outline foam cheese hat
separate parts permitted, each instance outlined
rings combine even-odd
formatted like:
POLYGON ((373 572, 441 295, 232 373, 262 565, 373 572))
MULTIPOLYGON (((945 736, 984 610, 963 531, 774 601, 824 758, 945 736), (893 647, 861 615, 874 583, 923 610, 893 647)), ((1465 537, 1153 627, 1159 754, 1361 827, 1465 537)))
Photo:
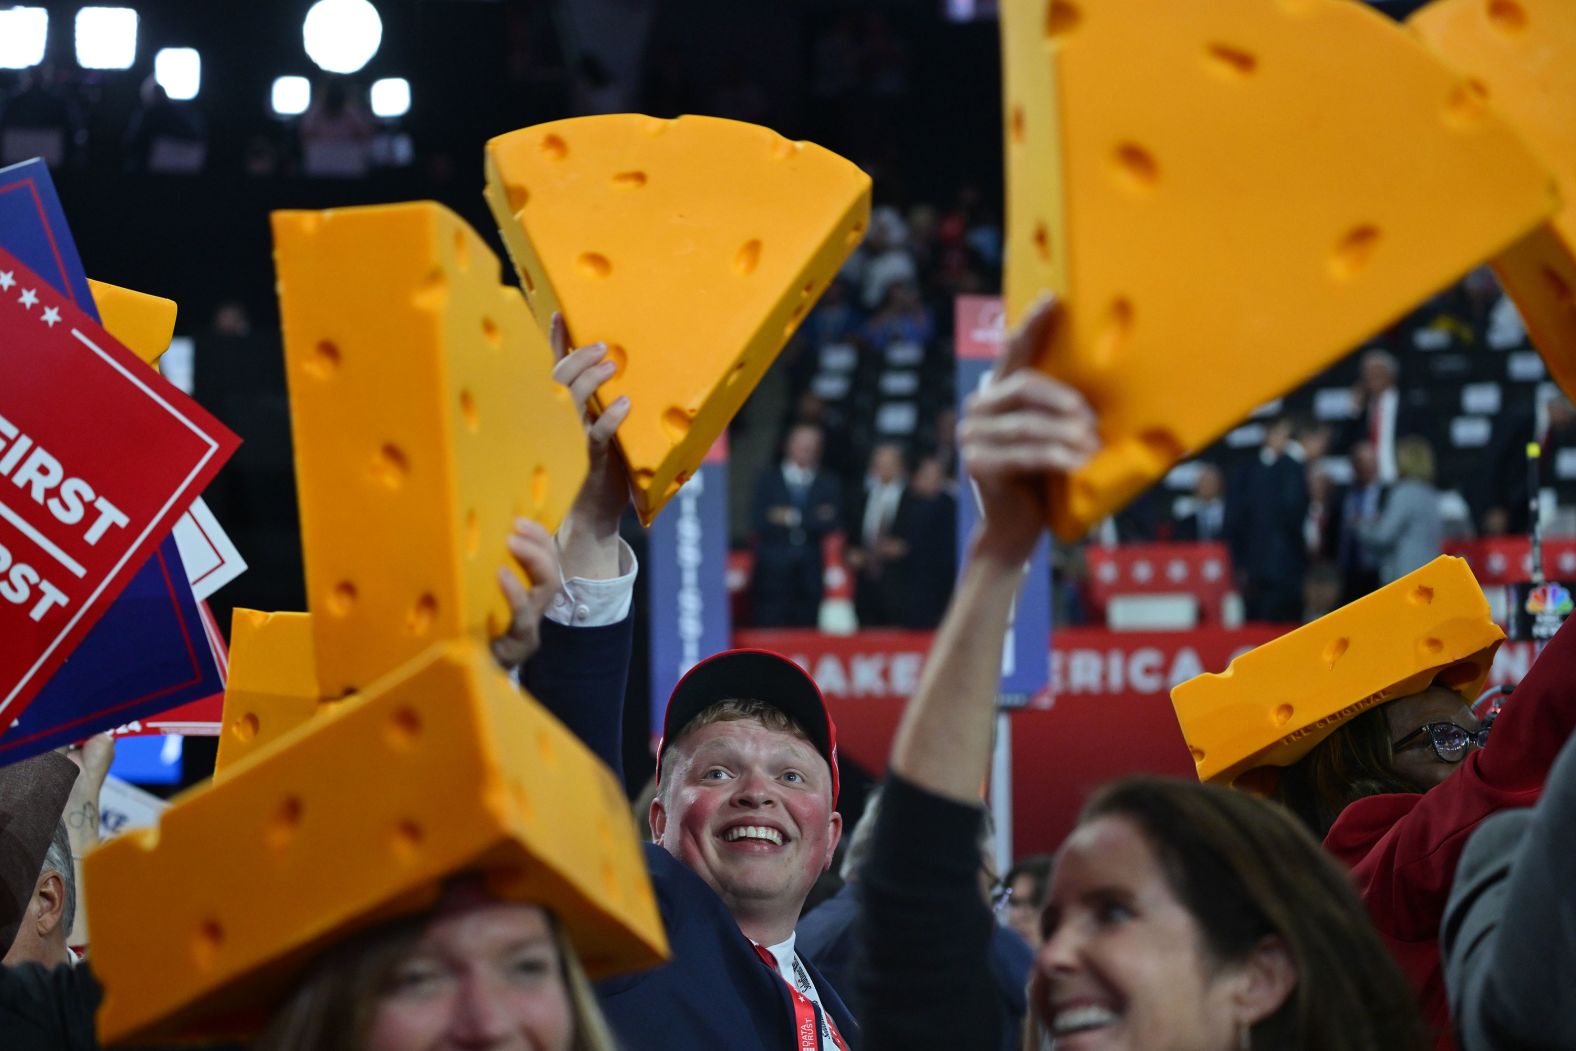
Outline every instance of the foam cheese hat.
POLYGON ((431 909, 454 878, 477 874, 491 898, 542 905, 562 924, 589 976, 599 978, 658 965, 669 952, 626 798, 610 770, 557 720, 508 680, 481 641, 443 641, 340 704, 333 716, 311 718, 228 766, 224 779, 187 791, 163 814, 159 826, 119 836, 88 856, 83 887, 93 922, 93 966, 106 992, 96 1021, 105 1046, 247 1040, 257 1033, 314 959, 351 935, 390 919, 431 909))
POLYGON ((1250 769, 1293 765, 1347 720, 1379 704, 1420 692, 1436 681, 1461 694, 1469 704, 1478 697, 1504 633, 1493 621, 1483 592, 1463 559, 1443 555, 1415 571, 1319 619, 1235 658, 1224 673, 1200 674, 1172 688, 1171 699, 1200 780, 1230 785, 1250 769))

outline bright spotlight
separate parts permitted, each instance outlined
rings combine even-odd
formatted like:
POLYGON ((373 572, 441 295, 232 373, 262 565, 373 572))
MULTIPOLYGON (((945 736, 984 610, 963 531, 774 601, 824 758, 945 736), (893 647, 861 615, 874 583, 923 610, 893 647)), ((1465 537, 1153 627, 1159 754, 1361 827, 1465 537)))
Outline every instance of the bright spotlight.
POLYGON ((200 54, 193 48, 163 48, 155 54, 154 69, 155 79, 171 100, 182 101, 194 99, 199 92, 201 76, 200 54))
POLYGON ((370 91, 370 100, 373 113, 380 118, 398 118, 408 113, 411 103, 411 92, 408 80, 401 78, 384 78, 373 82, 370 91))
POLYGON ((309 108, 311 97, 311 84, 307 78, 300 76, 282 76, 275 79, 272 86, 271 99, 272 108, 278 116, 295 116, 303 113, 309 108))
POLYGON ((363 68, 377 52, 381 42, 382 24, 376 8, 367 0, 318 0, 308 11, 303 26, 303 43, 308 56, 324 71, 337 74, 352 74, 363 68))
POLYGON ((0 69, 23 69, 37 65, 42 61, 46 48, 48 28, 48 11, 40 7, 16 7, 0 10, 0 69))
POLYGON ((85 69, 128 69, 135 62, 138 25, 138 13, 131 8, 90 6, 79 9, 75 22, 75 46, 78 65, 85 69))

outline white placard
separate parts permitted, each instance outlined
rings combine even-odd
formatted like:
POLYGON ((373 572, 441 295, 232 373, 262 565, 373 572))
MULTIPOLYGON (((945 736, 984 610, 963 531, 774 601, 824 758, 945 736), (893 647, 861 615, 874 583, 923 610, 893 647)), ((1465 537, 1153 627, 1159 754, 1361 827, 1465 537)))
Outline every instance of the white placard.
POLYGON ((199 497, 178 521, 174 529, 174 535, 194 593, 199 601, 205 600, 222 587, 242 574, 248 568, 236 548, 204 502, 199 497))

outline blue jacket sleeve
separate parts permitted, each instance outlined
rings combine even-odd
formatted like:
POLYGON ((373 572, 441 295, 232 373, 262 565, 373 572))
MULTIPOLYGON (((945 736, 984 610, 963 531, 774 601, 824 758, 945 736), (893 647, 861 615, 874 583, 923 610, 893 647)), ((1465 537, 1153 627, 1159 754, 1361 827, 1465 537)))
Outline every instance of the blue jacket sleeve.
POLYGON ((602 627, 567 627, 545 619, 541 625, 541 647, 521 671, 520 684, 608 765, 623 784, 622 755, 624 701, 633 641, 633 613, 619 623, 602 627))

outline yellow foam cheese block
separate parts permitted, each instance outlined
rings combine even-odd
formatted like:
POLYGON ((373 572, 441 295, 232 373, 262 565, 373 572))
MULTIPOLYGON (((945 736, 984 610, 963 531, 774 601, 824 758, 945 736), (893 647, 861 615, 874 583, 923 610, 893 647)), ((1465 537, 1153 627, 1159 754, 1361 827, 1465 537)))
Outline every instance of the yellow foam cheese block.
POLYGON ((1492 619, 1486 599, 1463 559, 1443 555, 1410 574, 1315 621, 1236 658, 1224 673, 1199 675, 1172 688, 1171 699, 1201 780, 1230 784, 1243 773, 1261 766, 1288 766, 1300 759, 1344 722, 1377 704, 1422 691, 1437 679, 1475 702, 1504 634, 1492 619))
POLYGON ((546 330, 554 311, 562 312, 573 344, 606 341, 618 370, 593 403, 597 411, 623 394, 631 399, 631 413, 618 438, 633 484, 636 509, 648 524, 697 467, 861 237, 868 222, 871 179, 849 161, 810 143, 793 142, 762 126, 692 115, 669 120, 626 114, 575 118, 532 127, 493 138, 486 146, 486 195, 537 319, 546 330))
POLYGON ((1494 267, 1555 378, 1567 394, 1576 394, 1576 227, 1576 4, 1568 0, 1438 0, 1414 13, 1408 21, 1420 37, 1446 61, 1466 75, 1473 93, 1518 127, 1555 173, 1565 204, 1555 218, 1494 259, 1494 267))
POLYGON ((1014 322, 1043 288, 1059 294, 1066 312, 1038 364, 1081 390, 1098 413, 1104 449, 1087 465, 1051 488, 1051 524, 1063 538, 1075 538, 1260 405, 1314 374, 1419 300, 1539 225, 1556 207, 1552 179, 1514 130, 1474 98, 1464 83, 1397 24, 1351 0, 1220 0, 1157 4, 1149 0, 1002 0, 1008 187, 1007 306, 1014 322))
POLYGON ((494 638, 508 626, 509 611, 495 575, 500 566, 515 566, 505 544, 517 518, 529 517, 554 530, 576 496, 588 467, 583 425, 566 390, 551 379, 552 354, 517 290, 500 284, 497 256, 463 220, 434 202, 274 214, 273 222, 306 570, 320 688, 328 698, 357 689, 445 637, 494 638))
POLYGON ((666 941, 627 804, 611 772, 567 730, 496 668, 485 645, 465 641, 435 644, 425 659, 374 684, 334 718, 304 725, 234 769, 225 782, 197 787, 177 799, 154 829, 128 833, 89 855, 84 880, 94 927, 94 970, 105 989, 97 1030, 103 1043, 249 1038, 309 960, 360 928, 431 906, 447 877, 479 870, 496 898, 542 904, 562 923, 592 977, 654 966, 667 956, 666 941))
POLYGON ((177 304, 171 300, 89 279, 88 284, 104 328, 142 360, 151 365, 168 349, 173 335, 177 314, 177 304))
POLYGON ((322 706, 337 706, 339 702, 322 702, 317 676, 310 614, 281 612, 271 613, 239 608, 233 611, 230 637, 229 670, 214 778, 223 779, 240 759, 257 751, 315 715, 322 706))

